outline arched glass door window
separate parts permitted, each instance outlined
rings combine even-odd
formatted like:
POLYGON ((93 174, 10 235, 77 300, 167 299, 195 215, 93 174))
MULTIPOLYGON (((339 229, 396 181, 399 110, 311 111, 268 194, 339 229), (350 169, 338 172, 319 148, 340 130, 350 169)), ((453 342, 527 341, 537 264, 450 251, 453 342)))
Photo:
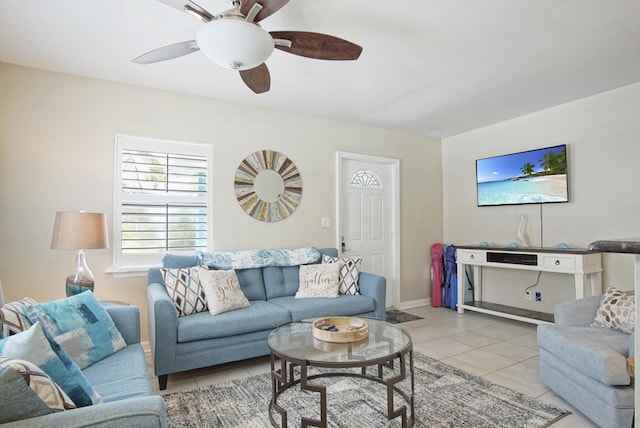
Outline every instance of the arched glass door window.
POLYGON ((359 170, 354 173, 349 182, 350 187, 371 188, 382 188, 382 184, 380 179, 378 175, 374 172, 370 170, 359 170))

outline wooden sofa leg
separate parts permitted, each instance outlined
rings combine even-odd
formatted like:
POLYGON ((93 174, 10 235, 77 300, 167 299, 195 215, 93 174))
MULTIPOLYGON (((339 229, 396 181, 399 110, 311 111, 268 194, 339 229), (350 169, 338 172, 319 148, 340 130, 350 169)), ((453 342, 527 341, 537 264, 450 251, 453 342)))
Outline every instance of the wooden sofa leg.
POLYGON ((161 390, 165 390, 167 386, 168 378, 168 374, 164 374, 166 375, 162 375, 158 376, 159 388, 161 390))

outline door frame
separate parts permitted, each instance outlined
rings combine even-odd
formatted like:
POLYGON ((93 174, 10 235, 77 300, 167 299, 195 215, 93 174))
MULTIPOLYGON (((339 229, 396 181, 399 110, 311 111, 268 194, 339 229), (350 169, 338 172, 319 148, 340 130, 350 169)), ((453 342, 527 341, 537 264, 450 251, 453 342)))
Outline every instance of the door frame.
POLYGON ((352 160, 365 162, 382 164, 391 167, 390 200, 391 208, 390 206, 391 217, 388 222, 391 228, 389 248, 391 252, 390 257, 390 265, 389 270, 392 276, 391 278, 386 278, 388 286, 392 286, 392 302, 386 302, 386 306, 398 308, 400 303, 400 195, 399 176, 400 159, 337 151, 336 158, 336 248, 341 249, 341 203, 343 195, 342 187, 343 166, 343 162, 347 160, 352 160))

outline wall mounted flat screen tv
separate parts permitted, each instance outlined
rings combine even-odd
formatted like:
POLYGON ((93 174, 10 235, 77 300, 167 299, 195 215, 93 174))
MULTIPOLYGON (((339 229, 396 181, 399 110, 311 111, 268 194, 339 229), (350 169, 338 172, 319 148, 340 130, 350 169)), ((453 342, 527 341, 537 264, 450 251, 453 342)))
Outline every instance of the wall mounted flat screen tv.
POLYGON ((566 144, 476 160, 477 201, 478 207, 487 206, 527 204, 560 203, 569 201, 568 186, 566 144))

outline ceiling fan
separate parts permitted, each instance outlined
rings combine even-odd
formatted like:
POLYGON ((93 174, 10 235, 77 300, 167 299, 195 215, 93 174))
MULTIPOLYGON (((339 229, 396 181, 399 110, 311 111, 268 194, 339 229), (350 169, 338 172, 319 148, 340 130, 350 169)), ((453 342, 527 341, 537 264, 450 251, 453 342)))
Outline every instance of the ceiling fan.
POLYGON ((197 32, 195 39, 158 48, 137 57, 131 61, 138 64, 149 64, 179 57, 201 50, 210 60, 221 66, 239 71, 241 78, 248 87, 257 94, 267 92, 270 88, 270 73, 265 63, 275 48, 293 54, 314 59, 333 60, 357 60, 363 48, 348 41, 332 36, 313 32, 295 31, 274 31, 268 32, 262 29, 258 23, 283 7, 290 0, 231 0, 233 8, 214 15, 191 0, 158 0, 163 3, 196 17, 205 23, 197 32))

